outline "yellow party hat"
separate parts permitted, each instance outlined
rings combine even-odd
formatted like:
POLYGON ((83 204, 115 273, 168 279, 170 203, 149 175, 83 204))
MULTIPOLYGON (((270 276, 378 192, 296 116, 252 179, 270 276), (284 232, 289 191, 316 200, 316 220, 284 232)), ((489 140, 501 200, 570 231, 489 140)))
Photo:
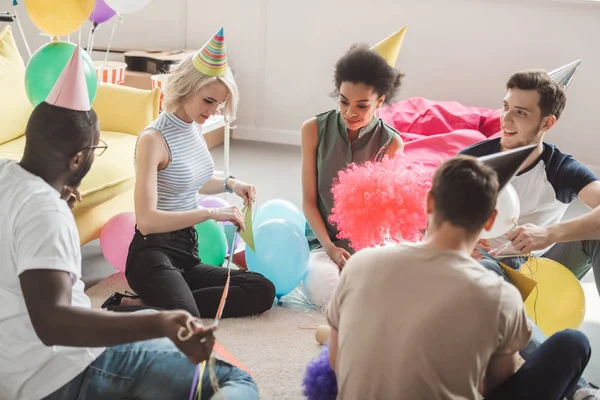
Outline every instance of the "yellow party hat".
POLYGON ((391 67, 395 67, 396 62, 400 51, 407 28, 407 26, 405 26, 394 33, 381 41, 372 47, 370 48, 375 51, 383 57, 388 63, 391 67))

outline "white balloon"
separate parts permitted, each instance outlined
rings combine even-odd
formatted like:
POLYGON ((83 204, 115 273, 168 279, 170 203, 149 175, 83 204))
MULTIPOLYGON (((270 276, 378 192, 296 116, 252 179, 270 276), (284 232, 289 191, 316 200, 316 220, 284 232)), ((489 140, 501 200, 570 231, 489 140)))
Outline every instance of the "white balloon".
POLYGON ((520 204, 517 192, 511 184, 507 184, 500 192, 498 196, 496 205, 497 215, 494 223, 490 231, 483 230, 480 236, 483 239, 492 239, 504 235, 514 227, 520 215, 520 204))
POLYGON ((119 14, 127 14, 136 12, 142 9, 148 5, 152 0, 105 0, 106 4, 116 12, 119 14))

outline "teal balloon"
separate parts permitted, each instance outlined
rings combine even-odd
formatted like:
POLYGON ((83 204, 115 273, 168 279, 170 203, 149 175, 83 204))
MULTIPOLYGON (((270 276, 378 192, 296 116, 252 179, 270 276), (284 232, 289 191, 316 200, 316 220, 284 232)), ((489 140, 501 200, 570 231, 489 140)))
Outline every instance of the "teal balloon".
MULTIPOLYGON (((28 98, 30 102, 34 107, 46 100, 63 70, 75 51, 76 45, 71 43, 63 42, 51 42, 38 49, 32 56, 26 68, 25 77, 25 87, 28 98)), ((83 65, 90 103, 93 104, 97 90, 97 78, 94 64, 87 52, 81 51, 80 53, 84 61, 83 65)))
POLYGON ((261 274, 274 284, 277 297, 285 296, 297 287, 304 278, 308 269, 309 255, 309 248, 308 243, 304 235, 304 231, 292 222, 280 219, 272 219, 257 226, 254 232, 255 251, 246 246, 245 259, 249 270, 261 274))
POLYGON ((194 226, 198 235, 198 252, 202 263, 215 266, 223 266, 227 252, 227 239, 223 225, 213 220, 208 220, 194 226))
POLYGON ((301 210, 292 203, 286 200, 280 199, 276 199, 268 201, 258 208, 254 219, 253 226, 258 226, 264 222, 274 219, 282 219, 291 222, 299 227, 304 231, 306 223, 306 220, 301 210))

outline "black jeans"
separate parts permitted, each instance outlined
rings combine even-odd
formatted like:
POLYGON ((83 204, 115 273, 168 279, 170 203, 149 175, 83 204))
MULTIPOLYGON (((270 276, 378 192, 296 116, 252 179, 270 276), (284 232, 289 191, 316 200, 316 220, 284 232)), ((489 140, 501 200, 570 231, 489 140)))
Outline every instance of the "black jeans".
POLYGON ((569 394, 576 385, 591 357, 591 350, 589 342, 586 336, 577 330, 564 330, 554 334, 539 346, 530 356, 525 363, 516 373, 486 396, 485 400, 561 400, 569 394))
MULTIPOLYGON (((227 277, 227 269, 203 264, 198 254, 197 241, 197 233, 193 227, 167 233, 142 235, 137 228, 130 246, 126 264, 125 275, 130 286, 147 305, 165 309, 183 309, 197 317, 214 318, 223 292, 227 277)), ((270 309, 274 303, 275 291, 273 283, 260 274, 252 272, 232 269, 229 291, 222 317, 239 317, 260 314, 270 309)))

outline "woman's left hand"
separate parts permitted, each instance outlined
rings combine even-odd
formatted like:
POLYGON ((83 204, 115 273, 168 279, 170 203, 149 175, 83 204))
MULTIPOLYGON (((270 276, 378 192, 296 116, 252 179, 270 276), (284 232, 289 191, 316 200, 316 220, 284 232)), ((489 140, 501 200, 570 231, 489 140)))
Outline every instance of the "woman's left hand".
POLYGON ((256 193, 256 189, 254 185, 247 184, 241 181, 235 181, 233 183, 232 188, 233 192, 243 199, 245 206, 249 206, 255 202, 256 193))

